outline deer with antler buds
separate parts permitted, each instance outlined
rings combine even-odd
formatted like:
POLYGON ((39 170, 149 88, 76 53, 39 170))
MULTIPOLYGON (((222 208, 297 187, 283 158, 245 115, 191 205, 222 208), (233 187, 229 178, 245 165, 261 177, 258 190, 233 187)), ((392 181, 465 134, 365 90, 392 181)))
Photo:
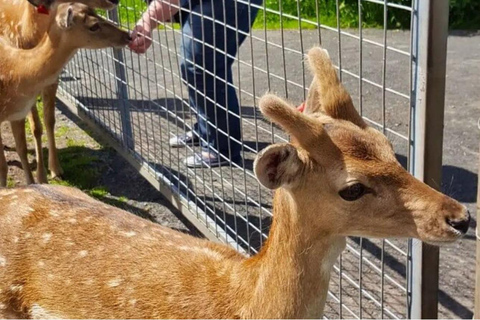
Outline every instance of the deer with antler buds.
POLYGON ((347 236, 384 237, 414 237, 433 244, 450 243, 462 237, 468 229, 470 217, 465 207, 456 201, 434 190, 405 171, 397 161, 391 146, 386 137, 366 124, 355 110, 350 97, 341 84, 326 52, 320 48, 313 48, 307 56, 315 77, 304 114, 274 95, 265 95, 259 103, 263 114, 288 132, 292 138, 291 143, 271 145, 260 153, 255 162, 255 173, 261 184, 270 189, 276 189, 273 204, 273 222, 267 243, 256 256, 246 257, 227 246, 192 237, 152 223, 116 208, 105 205, 72 188, 53 186, 38 186, 0 190, 0 317, 67 318, 318 318, 322 315, 333 265, 344 248, 347 236))

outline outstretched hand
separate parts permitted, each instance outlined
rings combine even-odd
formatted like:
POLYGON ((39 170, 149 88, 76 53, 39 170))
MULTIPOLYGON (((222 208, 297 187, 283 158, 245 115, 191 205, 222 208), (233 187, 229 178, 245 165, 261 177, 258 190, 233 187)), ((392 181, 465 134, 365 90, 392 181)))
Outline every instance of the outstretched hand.
POLYGON ((132 40, 129 45, 129 48, 133 51, 139 54, 142 54, 146 52, 151 45, 152 43, 152 33, 150 29, 145 27, 140 24, 139 24, 137 25, 136 25, 131 35, 132 39, 132 40))

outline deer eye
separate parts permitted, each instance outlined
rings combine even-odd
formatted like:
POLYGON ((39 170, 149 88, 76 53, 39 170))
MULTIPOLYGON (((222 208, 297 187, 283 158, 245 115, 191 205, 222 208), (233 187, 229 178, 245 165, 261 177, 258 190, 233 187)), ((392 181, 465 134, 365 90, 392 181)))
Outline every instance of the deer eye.
POLYGON ((353 201, 357 200, 367 193, 367 189, 364 185, 360 183, 357 183, 352 185, 345 188, 339 192, 339 194, 344 200, 349 201, 353 201))
POLYGON ((91 30, 89 31, 95 32, 99 30, 100 29, 100 25, 97 23, 96 23, 88 29, 91 30))

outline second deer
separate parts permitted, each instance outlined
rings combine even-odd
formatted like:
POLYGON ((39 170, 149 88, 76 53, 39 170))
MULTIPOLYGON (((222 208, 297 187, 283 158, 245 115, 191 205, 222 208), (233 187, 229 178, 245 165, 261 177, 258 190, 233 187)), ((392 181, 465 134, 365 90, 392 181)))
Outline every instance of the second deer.
POLYGON ((230 247, 189 236, 142 219, 119 209, 103 204, 72 188, 44 185, 0 190, 0 317, 65 318, 322 318, 331 272, 336 260, 345 247, 346 236, 385 237, 414 237, 433 244, 452 243, 465 234, 469 226, 470 216, 465 206, 433 189, 410 175, 397 161, 389 141, 383 134, 367 126, 355 110, 350 97, 341 84, 326 52, 317 47, 309 51, 309 62, 316 76, 304 114, 275 96, 270 94, 260 99, 261 112, 292 135, 292 142, 272 145, 259 154, 255 162, 255 172, 258 179, 265 187, 276 190, 273 202, 273 221, 268 240, 260 253, 252 257, 245 257, 230 247))
MULTIPOLYGON (((8 0, 0 0, 0 35, 12 45, 22 49, 30 49, 36 46, 44 37, 52 21, 55 17, 56 6, 60 3, 72 2, 68 0, 57 0, 52 4, 51 13, 47 15, 37 12, 36 8, 26 0, 20 0, 16 1, 8 0)), ((56 148, 54 131, 55 121, 55 98, 58 85, 58 80, 53 83, 42 90, 42 94, 44 110, 44 119, 48 141, 49 158, 48 158, 50 171, 53 178, 60 176, 63 172, 60 165, 56 148)), ((43 160, 42 141, 42 137, 43 131, 41 122, 38 115, 35 101, 32 107, 32 111, 28 117, 33 133, 35 143, 37 166, 37 182, 42 183, 47 183, 47 177, 43 160)), ((92 8, 111 9, 117 5, 119 0, 75 0, 92 8)), ((35 4, 40 4, 40 0, 34 0, 35 4)))
MULTIPOLYGON (((6 41, 0 38, 0 123, 4 121, 10 121, 17 149, 26 177, 27 184, 33 183, 33 177, 28 163, 25 132, 25 118, 30 111, 39 93, 47 87, 55 83, 62 69, 79 48, 97 49, 111 47, 124 47, 130 40, 129 34, 97 15, 94 10, 85 5, 78 3, 60 4, 55 12, 55 17, 51 20, 46 32, 38 45, 28 50, 20 49, 12 46, 6 41)), ((6 186, 7 166, 0 135, 0 186, 6 186)))

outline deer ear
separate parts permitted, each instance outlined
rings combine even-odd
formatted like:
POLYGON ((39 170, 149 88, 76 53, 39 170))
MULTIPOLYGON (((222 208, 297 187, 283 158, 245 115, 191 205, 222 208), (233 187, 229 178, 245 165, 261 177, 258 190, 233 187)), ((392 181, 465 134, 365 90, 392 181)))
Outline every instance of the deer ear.
POLYGON ((64 29, 68 29, 72 27, 74 23, 74 15, 72 6, 69 6, 65 13, 60 17, 59 25, 64 29))
POLYGON ((268 189, 275 189, 293 183, 303 169, 304 165, 298 155, 297 149, 290 144, 278 144, 267 147, 257 157, 254 164, 254 172, 259 182, 268 189))

